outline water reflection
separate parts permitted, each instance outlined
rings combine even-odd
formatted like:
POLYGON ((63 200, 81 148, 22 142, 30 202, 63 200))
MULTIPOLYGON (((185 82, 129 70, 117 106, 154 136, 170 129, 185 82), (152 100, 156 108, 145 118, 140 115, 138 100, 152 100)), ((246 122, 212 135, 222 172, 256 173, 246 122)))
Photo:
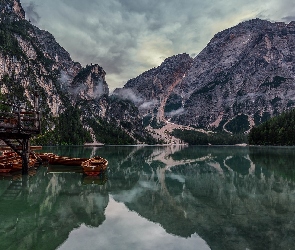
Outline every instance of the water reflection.
POLYGON ((81 249, 84 241, 84 249, 93 249, 85 239, 100 245, 93 248, 106 249, 148 249, 152 248, 181 249, 244 249, 291 249, 294 244, 295 219, 294 214, 295 206, 294 165, 295 155, 292 148, 281 148, 209 147, 192 147, 175 146, 171 147, 106 147, 98 148, 66 147, 43 149, 60 155, 78 157, 88 157, 99 155, 109 160, 109 168, 106 176, 89 180, 80 173, 55 173, 43 167, 37 171, 36 175, 16 181, 8 180, 0 180, 0 249, 81 249), (144 229, 151 229, 151 233, 144 229))
POLYGON ((146 250, 153 249, 197 249, 195 248, 204 250, 210 249, 206 243, 196 234, 187 239, 166 233, 164 229, 158 224, 153 223, 142 217, 138 216, 138 214, 134 212, 130 212, 126 206, 122 203, 118 203, 111 197, 105 212, 106 216, 105 222, 99 228, 90 228, 85 225, 82 225, 71 232, 68 239, 58 250, 74 249, 83 249, 88 250, 95 249, 123 249, 121 250, 138 249, 146 250), (108 235, 106 238, 106 231, 108 235))
POLYGON ((13 181, 1 181, 0 208, 0 218, 1 222, 0 231, 0 249, 56 249, 68 236, 69 232, 83 223, 90 226, 97 227, 105 220, 104 210, 108 203, 108 195, 106 191, 99 186, 83 186, 81 182, 81 176, 76 174, 54 174, 48 175, 45 168, 40 168, 36 175, 30 178, 23 177, 21 180, 13 181))

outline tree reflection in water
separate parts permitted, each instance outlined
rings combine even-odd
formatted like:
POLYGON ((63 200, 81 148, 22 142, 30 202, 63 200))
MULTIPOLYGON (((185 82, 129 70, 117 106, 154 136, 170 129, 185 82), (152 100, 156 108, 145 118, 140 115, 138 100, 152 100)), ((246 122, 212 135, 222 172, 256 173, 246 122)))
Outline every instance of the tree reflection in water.
MULTIPOLYGON (((113 147, 91 148, 75 147, 51 148, 50 152, 68 156, 87 157, 98 154, 110 161, 106 180, 86 181, 80 173, 61 173, 57 174, 47 173, 47 168, 41 167, 33 177, 24 177, 18 181, 4 180, 0 182, 0 208, 1 212, 0 241, 0 249, 55 249, 61 246, 65 249, 74 235, 80 232, 87 232, 92 228, 98 230, 101 237, 122 249, 123 245, 130 246, 132 242, 138 246, 145 243, 143 235, 131 239, 137 233, 145 234, 145 231, 141 231, 135 221, 156 226, 155 232, 162 236, 166 232, 165 239, 173 243, 172 237, 180 237, 179 244, 192 245, 196 248, 227 249, 291 249, 295 243, 293 237, 295 229, 294 218, 295 201, 294 192, 294 163, 295 156, 292 149, 286 148, 282 149, 233 147, 186 147, 182 146, 162 147, 145 147, 113 147), (128 209, 134 223, 128 227, 116 227, 116 221, 127 223, 128 209), (130 234, 130 239, 120 238, 118 228, 123 228, 130 234), (117 209, 121 208, 114 218, 108 215, 117 209), (117 229, 116 234, 111 235, 108 230, 117 229)), ((159 243, 155 234, 150 234, 159 243)), ((87 236, 82 233, 81 240, 87 236)))

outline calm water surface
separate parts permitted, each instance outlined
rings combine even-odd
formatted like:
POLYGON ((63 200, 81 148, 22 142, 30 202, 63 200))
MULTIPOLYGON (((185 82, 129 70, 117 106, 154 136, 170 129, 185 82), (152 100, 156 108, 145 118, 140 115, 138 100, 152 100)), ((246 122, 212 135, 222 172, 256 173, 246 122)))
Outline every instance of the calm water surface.
POLYGON ((43 151, 55 153, 64 156, 83 157, 101 156, 109 160, 108 173, 98 178, 90 178, 83 175, 78 168, 42 166, 27 177, 16 176, 0 176, 0 249, 58 249, 62 250, 99 249, 203 249, 295 249, 295 148, 197 147, 172 146, 166 147, 114 147, 95 148, 73 147, 44 148, 43 151))

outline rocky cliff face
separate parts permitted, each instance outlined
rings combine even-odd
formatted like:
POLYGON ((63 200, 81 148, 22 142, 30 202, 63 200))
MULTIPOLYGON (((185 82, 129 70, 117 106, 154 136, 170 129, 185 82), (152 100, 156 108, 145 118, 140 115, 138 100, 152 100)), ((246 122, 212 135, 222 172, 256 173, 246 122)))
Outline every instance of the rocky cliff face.
POLYGON ((185 76, 187 72, 192 66, 193 60, 188 54, 179 54, 166 59, 159 67, 150 70, 133 79, 129 80, 123 88, 114 90, 114 94, 132 101, 136 104, 140 111, 141 115, 145 116, 151 121, 154 119, 158 123, 165 121, 165 112, 175 111, 176 109, 181 108, 182 96, 173 94, 173 90, 178 86, 185 76))
POLYGON ((165 60, 161 66, 146 72, 140 76, 127 82, 123 89, 115 92, 129 95, 129 99, 133 99, 144 115, 156 113, 158 121, 164 121, 170 118, 174 123, 209 129, 222 129, 227 131, 242 132, 248 131, 250 127, 286 110, 294 107, 295 95, 294 77, 295 73, 295 54, 294 50, 295 44, 295 21, 288 24, 282 23, 274 23, 256 19, 241 23, 234 27, 223 31, 215 35, 203 51, 192 60, 188 55, 178 55, 165 60), (147 109, 145 104, 153 104, 147 109), (131 89, 133 95, 128 94, 131 89))
POLYGON ((72 81, 69 89, 73 96, 76 98, 84 100, 94 100, 98 99, 103 95, 109 95, 109 89, 107 84, 105 80, 105 76, 106 74, 102 67, 98 65, 90 65, 92 66, 88 66, 82 70, 80 70, 78 74, 74 77, 73 81, 72 81))
POLYGON ((1 22, 9 20, 12 21, 17 21, 25 19, 25 13, 21 5, 19 0, 12 0, 14 1, 8 0, 1 0, 0 3, 0 10, 1 10, 0 14, 1 22))
POLYGON ((175 92, 180 93, 185 93, 183 99, 185 112, 173 118, 174 121, 184 124, 212 128, 221 127, 230 130, 234 124, 247 123, 249 127, 259 123, 269 117, 280 113, 287 109, 294 107, 295 93, 294 77, 295 69, 295 54, 294 50, 295 42, 295 21, 288 24, 282 23, 276 23, 255 19, 241 24, 216 34, 207 46, 194 60, 192 67, 175 92))

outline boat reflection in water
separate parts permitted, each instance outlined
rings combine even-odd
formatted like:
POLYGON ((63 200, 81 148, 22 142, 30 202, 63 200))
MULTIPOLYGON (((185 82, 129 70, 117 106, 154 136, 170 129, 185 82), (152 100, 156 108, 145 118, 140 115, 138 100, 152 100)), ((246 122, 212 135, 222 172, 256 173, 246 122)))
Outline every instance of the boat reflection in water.
POLYGON ((97 153, 95 148, 72 147, 52 148, 47 151, 61 155, 90 158, 94 155, 99 155, 108 160, 109 164, 106 176, 89 177, 78 171, 70 173, 54 172, 41 166, 33 177, 25 177, 18 181, 7 180, 0 181, 0 233, 0 249, 160 249, 292 249, 295 243, 294 235, 295 229, 294 213, 295 209, 295 178, 293 149, 282 148, 210 147, 192 147, 174 146, 172 147, 101 147, 97 153))
POLYGON ((102 185, 106 184, 107 180, 108 180, 107 175, 106 173, 101 173, 103 174, 95 175, 96 176, 83 175, 82 180, 83 185, 89 185, 91 184, 102 185))

